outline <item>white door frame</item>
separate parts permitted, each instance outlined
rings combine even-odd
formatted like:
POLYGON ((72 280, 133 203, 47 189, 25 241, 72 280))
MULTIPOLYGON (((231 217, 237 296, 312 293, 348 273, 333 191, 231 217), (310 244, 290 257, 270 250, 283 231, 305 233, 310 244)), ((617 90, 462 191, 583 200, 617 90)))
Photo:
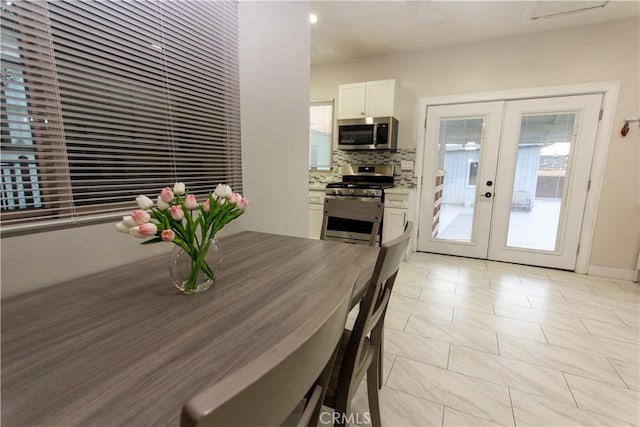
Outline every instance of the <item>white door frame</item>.
MULTIPOLYGON (((417 179, 417 186, 418 208, 412 221, 417 224, 421 214, 422 199, 423 160, 425 145, 425 127, 427 106, 480 102, 567 96, 599 93, 603 94, 603 111, 596 138, 591 171, 591 186, 587 196, 580 239, 580 249, 576 261, 576 273, 587 274, 596 220, 597 212, 612 131, 620 81, 607 81, 581 84, 554 86, 512 90, 429 97, 422 97, 418 99, 416 123, 416 158, 415 171, 417 179)), ((415 251, 417 239, 414 239, 413 248, 415 251)))

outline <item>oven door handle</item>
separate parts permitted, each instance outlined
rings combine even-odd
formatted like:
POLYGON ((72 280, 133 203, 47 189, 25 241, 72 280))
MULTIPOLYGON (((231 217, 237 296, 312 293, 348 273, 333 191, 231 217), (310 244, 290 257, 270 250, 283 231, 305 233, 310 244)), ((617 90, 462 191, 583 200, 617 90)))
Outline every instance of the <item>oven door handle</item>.
POLYGON ((375 196, 362 196, 340 195, 335 195, 331 194, 333 195, 325 195, 325 198, 334 199, 339 199, 360 200, 370 202, 380 202, 382 198, 375 196))

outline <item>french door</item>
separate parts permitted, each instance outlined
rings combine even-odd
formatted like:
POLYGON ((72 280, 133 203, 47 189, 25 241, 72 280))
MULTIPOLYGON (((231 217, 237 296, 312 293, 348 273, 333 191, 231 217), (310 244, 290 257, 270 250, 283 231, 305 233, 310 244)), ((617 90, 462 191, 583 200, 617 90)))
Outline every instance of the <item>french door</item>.
POLYGON ((602 98, 601 94, 436 106, 428 107, 425 139, 424 162, 418 245, 418 250, 573 270, 575 266, 602 98))

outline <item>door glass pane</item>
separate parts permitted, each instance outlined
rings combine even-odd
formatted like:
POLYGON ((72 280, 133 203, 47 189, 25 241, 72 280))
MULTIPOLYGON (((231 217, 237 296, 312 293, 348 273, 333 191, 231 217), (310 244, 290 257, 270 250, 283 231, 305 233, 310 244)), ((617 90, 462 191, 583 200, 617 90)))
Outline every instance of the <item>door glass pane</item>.
POLYGON ((476 193, 476 182, 480 168, 480 150, 484 133, 484 118, 456 118, 440 120, 440 125, 438 146, 434 213, 432 235, 438 239, 471 242, 473 229, 474 209, 476 193))
POLYGON ((527 115, 522 117, 518 154, 514 182, 507 240, 507 246, 512 247, 552 251, 556 250, 558 230, 566 186, 565 178, 573 139, 575 117, 575 113, 565 113, 561 114, 527 115))

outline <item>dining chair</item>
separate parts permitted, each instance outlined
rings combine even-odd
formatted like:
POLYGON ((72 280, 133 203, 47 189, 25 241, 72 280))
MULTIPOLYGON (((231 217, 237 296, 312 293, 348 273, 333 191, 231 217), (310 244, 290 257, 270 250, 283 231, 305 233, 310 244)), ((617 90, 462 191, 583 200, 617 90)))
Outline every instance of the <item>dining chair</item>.
POLYGON ((323 219, 320 238, 322 240, 326 240, 327 229, 329 222, 329 218, 339 218, 373 223, 372 228, 369 238, 369 246, 376 246, 380 228, 381 221, 384 209, 383 203, 378 201, 369 202, 360 200, 332 198, 325 198, 323 210, 323 219))
POLYGON ((286 420, 288 424, 304 399, 303 411, 297 419, 297 426, 317 426, 323 400, 337 354, 338 345, 343 333, 354 287, 357 279, 357 269, 353 268, 343 279, 340 289, 349 290, 329 301, 324 302, 333 306, 328 315, 326 310, 314 310, 293 334, 289 335, 277 346, 256 359, 236 374, 225 378, 217 384, 199 393, 187 401, 181 410, 181 427, 279 426, 286 420))
POLYGON ((367 380, 367 391, 372 427, 381 427, 381 419, 378 392, 382 385, 383 331, 386 312, 392 289, 402 261, 408 247, 412 231, 412 225, 409 221, 402 235, 381 246, 371 280, 360 304, 359 311, 353 329, 344 331, 324 403, 335 410, 338 425, 344 425, 351 415, 351 400, 366 372, 367 380))

